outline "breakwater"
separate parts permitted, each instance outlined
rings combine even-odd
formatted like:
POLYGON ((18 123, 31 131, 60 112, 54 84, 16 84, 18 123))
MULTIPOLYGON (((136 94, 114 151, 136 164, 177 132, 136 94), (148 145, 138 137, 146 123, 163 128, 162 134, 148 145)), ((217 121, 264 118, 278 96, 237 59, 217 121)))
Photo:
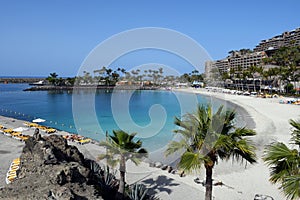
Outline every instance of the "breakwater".
POLYGON ((88 85, 70 86, 56 86, 48 85, 44 85, 42 86, 35 86, 28 88, 24 89, 24 91, 41 91, 60 90, 74 90, 89 89, 115 90, 113 89, 121 90, 156 90, 160 88, 156 86, 106 86, 88 85))
POLYGON ((0 77, 0 83, 4 84, 11 83, 33 83, 44 80, 46 78, 36 77, 0 77))

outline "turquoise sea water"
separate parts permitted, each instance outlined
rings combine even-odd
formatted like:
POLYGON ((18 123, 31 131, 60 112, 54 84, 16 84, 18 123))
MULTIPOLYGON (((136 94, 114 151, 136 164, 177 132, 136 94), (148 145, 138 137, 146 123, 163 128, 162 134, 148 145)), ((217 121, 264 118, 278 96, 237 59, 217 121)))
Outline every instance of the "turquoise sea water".
POLYGON ((28 84, 0 84, 0 114, 6 116, 29 121, 35 118, 42 118, 46 120, 43 124, 49 126, 62 130, 80 134, 97 140, 101 140, 105 138, 105 132, 111 133, 113 130, 122 129, 129 132, 138 132, 137 136, 141 138, 148 149, 155 150, 164 147, 173 137, 172 131, 176 128, 173 122, 175 116, 179 117, 186 113, 194 110, 197 103, 211 103, 215 106, 225 103, 216 99, 212 102, 210 98, 198 95, 168 91, 129 91, 125 90, 111 91, 100 90, 96 91, 85 90, 73 92, 63 91, 44 91, 24 92, 23 89, 28 88, 28 84))

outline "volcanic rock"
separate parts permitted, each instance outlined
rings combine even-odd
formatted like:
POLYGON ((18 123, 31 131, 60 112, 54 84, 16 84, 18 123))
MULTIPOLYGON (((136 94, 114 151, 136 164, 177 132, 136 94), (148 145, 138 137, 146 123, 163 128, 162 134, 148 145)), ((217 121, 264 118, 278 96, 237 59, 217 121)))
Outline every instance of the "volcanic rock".
POLYGON ((21 160, 20 168, 17 179, 6 187, 0 189, 0 199, 39 199, 52 200, 87 199, 103 199, 97 194, 99 193, 91 180, 93 180, 93 173, 90 172, 88 160, 85 160, 84 157, 78 149, 74 146, 68 145, 66 140, 61 136, 55 135, 51 135, 47 137, 32 137, 27 140, 20 158, 21 160))

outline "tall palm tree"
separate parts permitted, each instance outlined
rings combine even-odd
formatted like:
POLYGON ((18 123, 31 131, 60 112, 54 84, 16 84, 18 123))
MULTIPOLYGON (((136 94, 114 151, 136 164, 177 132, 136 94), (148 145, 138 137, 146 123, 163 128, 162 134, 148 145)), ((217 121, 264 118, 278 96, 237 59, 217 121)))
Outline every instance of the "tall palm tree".
POLYGON ((129 134, 121 130, 113 131, 113 135, 107 135, 106 141, 100 142, 100 146, 104 146, 107 150, 107 154, 102 154, 98 157, 100 160, 107 159, 107 164, 114 168, 119 162, 120 180, 119 188, 118 192, 123 195, 124 194, 125 184, 126 162, 128 160, 130 160, 137 165, 140 163, 142 158, 147 157, 147 153, 146 149, 142 148, 142 143, 140 140, 134 141, 134 136, 135 138, 136 133, 129 134))
POLYGON ((265 154, 263 158, 267 165, 270 166, 270 181, 273 183, 281 183, 279 189, 281 189, 287 198, 293 200, 300 198, 300 157, 299 153, 300 143, 300 122, 298 121, 290 120, 290 124, 292 125, 293 129, 292 133, 291 144, 297 145, 299 149, 291 149, 281 142, 274 143, 270 145, 266 148, 265 154))
POLYGON ((56 85, 58 81, 57 82, 58 78, 57 79, 58 75, 58 73, 57 75, 55 71, 54 73, 50 73, 50 75, 46 78, 52 85, 56 85))
POLYGON ((207 107, 198 105, 196 112, 191 114, 190 113, 186 114, 182 120, 176 117, 175 120, 175 124, 181 128, 174 130, 175 134, 179 134, 181 139, 180 141, 173 141, 167 146, 166 155, 169 155, 179 151, 183 151, 178 167, 187 172, 198 170, 204 165, 206 172, 206 181, 205 185, 206 187, 205 200, 212 200, 212 177, 213 169, 219 158, 220 160, 226 160, 232 157, 236 159, 244 159, 252 164, 256 162, 255 148, 246 137, 255 135, 255 131, 245 128, 238 128, 234 126, 235 115, 235 111, 223 111, 223 106, 219 107, 216 113, 213 113, 212 107, 209 104, 207 107))

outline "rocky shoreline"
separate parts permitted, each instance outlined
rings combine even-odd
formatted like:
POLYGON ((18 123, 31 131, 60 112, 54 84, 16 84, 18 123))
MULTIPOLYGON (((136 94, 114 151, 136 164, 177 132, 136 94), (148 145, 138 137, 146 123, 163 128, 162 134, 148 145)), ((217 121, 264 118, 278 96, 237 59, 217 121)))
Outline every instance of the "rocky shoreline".
POLYGON ((155 90, 159 89, 159 87, 149 86, 108 86, 102 86, 90 85, 82 86, 84 85, 78 86, 58 86, 45 85, 41 86, 34 86, 23 90, 26 91, 48 91, 63 90, 67 91, 76 90, 81 90, 85 89, 90 90, 116 90, 114 89, 121 90, 155 90))
POLYGON ((29 84, 41 81, 45 79, 46 78, 42 78, 36 77, 38 78, 32 77, 33 78, 29 77, 1 77, 0 79, 0 83, 8 84, 9 83, 29 83, 29 84))
POLYGON ((47 137, 41 137, 40 135, 36 135, 36 137, 32 137, 26 141, 20 159, 21 164, 17 179, 12 183, 3 188, 0 189, 0 199, 102 199, 97 189, 94 176, 90 168, 90 160, 85 159, 84 157, 75 146, 68 145, 66 140, 62 136, 56 135, 51 135, 47 137))

